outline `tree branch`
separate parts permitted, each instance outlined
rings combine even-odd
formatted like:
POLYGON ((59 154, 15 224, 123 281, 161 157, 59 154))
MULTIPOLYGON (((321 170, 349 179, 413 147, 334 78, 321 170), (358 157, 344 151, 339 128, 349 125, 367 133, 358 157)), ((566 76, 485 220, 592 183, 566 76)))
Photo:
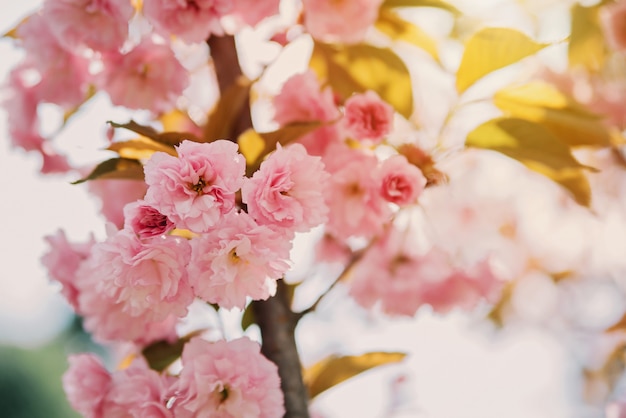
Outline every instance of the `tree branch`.
MULTIPOLYGON (((284 394, 286 412, 283 418, 309 418, 308 407, 308 393, 303 381, 300 361, 295 340, 295 330, 299 317, 291 311, 287 285, 280 279, 277 284, 277 292, 275 296, 265 301, 253 302, 252 308, 257 322, 261 330, 262 338, 262 352, 266 357, 277 365, 281 381, 281 387, 284 394)), ((242 73, 238 58, 234 37, 230 36, 217 37, 213 36, 207 40, 211 53, 221 94, 238 79, 242 73)), ((240 111, 229 137, 234 140, 247 129, 252 127, 249 100, 245 100, 247 104, 240 111)))

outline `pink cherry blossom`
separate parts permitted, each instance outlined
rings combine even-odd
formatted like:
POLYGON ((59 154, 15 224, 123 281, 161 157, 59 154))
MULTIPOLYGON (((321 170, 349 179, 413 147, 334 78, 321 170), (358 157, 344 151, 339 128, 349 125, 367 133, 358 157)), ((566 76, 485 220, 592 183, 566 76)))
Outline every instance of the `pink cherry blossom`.
POLYGON ((2 103, 7 112, 7 122, 9 135, 14 145, 28 151, 41 150, 44 139, 39 133, 39 128, 38 107, 39 101, 36 89, 36 84, 30 80, 33 70, 27 65, 23 64, 12 70, 9 74, 8 81, 4 88, 5 98, 2 103))
POLYGON ((305 148, 300 144, 293 144, 283 148, 279 146, 262 164, 260 168, 251 179, 247 180, 242 189, 242 201, 247 204, 248 212, 259 224, 273 225, 293 231, 304 232, 326 221, 328 210, 323 195, 329 175, 325 170, 320 158, 308 155, 305 148))
POLYGON ((108 93, 113 104, 133 109, 145 109, 156 113, 170 111, 189 83, 188 72, 180 63, 169 46, 155 43, 149 39, 145 40, 126 54, 110 52, 103 55, 103 69, 98 80, 101 89, 108 93))
POLYGON ((209 302, 218 304, 228 309, 235 307, 244 309, 247 297, 257 300, 265 300, 274 292, 277 279, 281 278, 289 267, 289 252, 292 246, 289 239, 264 225, 257 225, 248 214, 232 212, 221 220, 220 227, 192 240, 192 257, 189 266, 189 276, 197 296, 209 302))
POLYGON ((174 404, 174 411, 177 418, 210 417, 233 418, 237 417, 260 418, 281 418, 285 412, 283 404, 283 394, 280 388, 280 380, 276 365, 261 355, 259 344, 246 338, 242 338, 227 342, 223 340, 212 343, 195 337, 185 345, 182 356, 183 368, 177 385, 179 397, 174 404))
POLYGON ((120 230, 105 241, 94 246, 90 258, 81 265, 77 274, 81 279, 79 283, 78 310, 85 318, 85 327, 102 340, 111 340, 124 339, 133 340, 142 339, 146 330, 154 324, 166 321, 165 327, 155 326, 157 333, 162 331, 167 335, 171 316, 181 317, 186 315, 188 307, 193 300, 193 293, 187 277, 187 265, 190 255, 190 247, 186 240, 171 236, 160 236, 150 239, 140 240, 132 231, 120 230))
POLYGON ((622 51, 626 50, 626 1, 621 0, 614 4, 609 5, 603 8, 600 14, 602 24, 608 44, 616 51, 622 51))
POLYGON ((420 170, 415 166, 409 163, 405 157, 400 155, 396 155, 384 160, 381 166, 379 174, 381 178, 381 194, 385 200, 400 206, 406 205, 414 203, 425 187, 427 181, 420 170))
POLYGON ((391 212, 389 206, 380 193, 381 184, 380 179, 377 175, 378 161, 374 156, 364 154, 357 150, 353 150, 343 145, 339 144, 330 148, 324 161, 331 176, 326 194, 326 201, 330 209, 327 229, 331 234, 343 239, 353 236, 371 237, 380 232, 384 223, 388 221, 391 212))
POLYGON ((355 140, 373 143, 380 143, 388 133, 393 129, 394 108, 385 102, 374 91, 368 91, 361 94, 356 94, 352 96, 345 102, 344 117, 342 121, 343 126, 348 136, 355 140))
MULTIPOLYGON (((305 72, 294 75, 287 80, 279 93, 273 100, 275 111, 274 119, 281 125, 285 125, 297 122, 331 122, 339 119, 340 113, 335 103, 331 87, 322 88, 316 75, 310 70, 305 72)), ((334 123, 316 129, 300 138, 299 142, 303 144, 311 155, 323 155, 329 144, 340 141, 339 128, 334 123)))
POLYGON ((86 418, 99 418, 103 417, 103 402, 106 395, 112 384, 112 378, 99 359, 94 354, 79 354, 68 357, 69 368, 63 376, 63 387, 68 400, 72 407, 86 418))
POLYGON ((265 0, 261 1, 255 0, 233 0, 233 9, 230 15, 236 19, 236 21, 243 23, 250 26, 255 26, 265 18, 279 14, 279 8, 280 0, 265 0))
POLYGON ((59 282, 63 286, 62 293, 69 303, 76 309, 78 306, 78 290, 76 287, 77 278, 76 273, 81 263, 87 259, 95 242, 92 236, 89 241, 82 243, 72 243, 67 240, 64 231, 58 230, 56 234, 51 236, 46 236, 45 239, 50 246, 50 250, 42 256, 41 261, 44 266, 48 269, 48 274, 50 278, 59 282))
POLYGON ((145 201, 170 219, 180 228, 184 228, 197 232, 204 232, 215 226, 223 216, 235 207, 235 194, 243 185, 245 169, 245 158, 237 152, 238 148, 235 143, 225 140, 219 140, 211 143, 197 143, 190 141, 184 141, 177 147, 178 158, 162 152, 156 152, 145 165, 145 177, 148 188, 145 201))
POLYGON ((108 222, 112 222, 116 227, 121 228, 124 224, 124 215, 123 211, 126 204, 136 201, 144 197, 147 190, 147 186, 143 181, 108 179, 95 179, 97 180, 87 182, 87 187, 90 193, 96 196, 101 205, 101 212, 108 222))
POLYGON ((347 43, 356 43, 362 41, 368 28, 375 22, 378 16, 378 12, 383 0, 303 0, 304 14, 304 24, 306 29, 314 38, 325 41, 347 43))
POLYGON ((128 36, 128 24, 134 13, 134 9, 129 0, 45 0, 42 13, 43 18, 50 22, 50 28, 62 45, 69 50, 84 46, 99 51, 107 51, 116 50, 122 47, 128 36))
POLYGON ((224 33, 220 20, 225 15, 232 11, 233 6, 231 0, 143 0, 143 13, 147 20, 160 32, 165 35, 174 35, 186 42, 193 43, 206 41, 210 35, 223 35, 224 33))
POLYGON ((140 200, 129 204, 124 207, 124 213, 125 221, 124 228, 132 231, 141 238, 148 238, 164 234, 175 228, 174 224, 164 215, 154 208, 144 202, 140 200))
POLYGON ((435 248, 424 254, 417 253, 414 243, 407 242, 411 232, 393 229, 371 248, 354 271, 350 292, 358 303, 367 308, 379 303, 384 312, 391 315, 413 316, 422 305, 430 305, 437 312, 444 313, 456 308, 470 310, 480 301, 485 299, 491 302, 496 301, 503 283, 493 275, 487 261, 483 261, 462 270, 452 265, 447 254, 435 248))

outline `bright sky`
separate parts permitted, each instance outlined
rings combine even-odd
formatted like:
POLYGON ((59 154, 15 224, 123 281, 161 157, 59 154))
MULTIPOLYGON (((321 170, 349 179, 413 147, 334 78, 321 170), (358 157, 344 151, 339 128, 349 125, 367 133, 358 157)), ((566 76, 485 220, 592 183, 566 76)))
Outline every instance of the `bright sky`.
MULTIPOLYGON (((389 391, 389 383, 400 374, 409 374, 409 382, 403 389, 412 408, 397 417, 466 418, 526 418, 593 417, 600 416, 597 410, 584 410, 568 403, 573 392, 571 384, 575 381, 571 355, 547 332, 531 328, 515 328, 493 338, 477 321, 456 315, 441 319, 424 312, 417 320, 387 321, 376 319, 351 321, 346 319, 354 308, 349 302, 340 304, 317 319, 304 322, 298 333, 306 362, 311 362, 324 350, 339 348, 345 353, 357 353, 375 349, 411 352, 406 365, 385 368, 343 385, 319 399, 318 408, 332 417, 387 418, 382 416, 389 391), (328 345, 314 350, 321 336, 328 340, 328 345)), ((66 323, 69 310, 57 292, 58 288, 49 283, 39 260, 46 247, 42 237, 63 228, 71 240, 84 240, 92 230, 101 236, 103 225, 96 213, 96 207, 80 187, 68 185, 71 178, 43 178, 37 175, 39 164, 37 157, 9 149, 4 111, 0 110, 0 213, 4 225, 0 240, 0 343, 37 344, 51 337, 66 323)), ((41 2, 36 0, 2 1, 0 32, 4 33, 41 2)), ((21 57, 8 40, 0 40, 0 80, 4 80, 10 68, 21 57)), ((84 130, 75 130, 89 149, 91 136, 100 136, 102 132, 87 129, 90 123, 84 123, 84 130)))

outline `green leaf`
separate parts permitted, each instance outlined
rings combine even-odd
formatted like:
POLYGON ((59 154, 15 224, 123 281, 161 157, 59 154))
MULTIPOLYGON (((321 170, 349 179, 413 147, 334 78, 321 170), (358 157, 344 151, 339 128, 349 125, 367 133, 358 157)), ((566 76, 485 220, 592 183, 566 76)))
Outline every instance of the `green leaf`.
POLYGON ((227 138, 230 136, 242 108, 248 102, 252 83, 249 79, 241 76, 225 90, 214 108, 209 115, 208 121, 204 129, 203 136, 206 142, 211 142, 215 140, 227 138))
POLYGON ((251 325, 257 322, 254 313, 253 304, 249 304, 244 311, 242 316, 241 323, 242 330, 245 331, 251 325))
POLYGON ((89 175, 72 183, 73 184, 79 184, 87 181, 99 179, 122 179, 143 180, 144 177, 143 166, 138 160, 125 158, 112 158, 97 165, 89 175))
POLYGON ((139 138, 131 140, 112 143, 107 149, 118 153, 120 157, 137 160, 150 158, 154 152, 165 152, 176 157, 177 153, 173 146, 169 146, 146 137, 139 137, 139 138))
POLYGON ((517 62, 526 57, 536 53, 550 44, 536 43, 524 34, 516 30, 505 28, 486 28, 477 32, 467 41, 456 78, 456 86, 459 93, 463 92, 481 78, 496 70, 517 62))
POLYGON ((346 380, 372 368, 386 364, 400 362, 405 358, 406 354, 397 352, 373 352, 355 356, 331 356, 308 368, 303 372, 303 377, 309 391, 309 396, 313 398, 328 389, 346 380))
POLYGON ((581 66, 591 71, 597 71, 601 69, 606 61, 607 51, 601 26, 599 19, 599 15, 600 6, 584 7, 579 4, 575 4, 572 8, 571 13, 571 30, 570 41, 568 47, 568 58, 570 67, 574 67, 581 66))
POLYGON ((453 6, 446 2, 439 0, 385 0, 381 7, 384 8, 411 7, 429 7, 442 9, 447 11, 455 15, 460 15, 461 13, 457 8, 453 6))
POLYGON ((601 116, 593 113, 569 96, 561 92, 552 85, 542 82, 532 82, 524 85, 508 87, 497 92, 494 96, 494 104, 510 116, 529 120, 540 123, 547 128, 562 141, 572 146, 610 146, 611 140, 609 131, 603 122, 601 116))
POLYGON ((546 176, 566 189, 579 204, 586 206, 590 205, 591 193, 588 181, 584 175, 583 170, 592 168, 580 164, 572 155, 569 147, 553 135, 548 129, 537 123, 522 119, 512 118, 497 118, 484 123, 468 134, 466 141, 466 146, 496 151, 520 162, 530 169, 546 176))
POLYGON ((185 344, 190 341, 194 337, 199 335, 205 330, 200 330, 191 333, 179 339, 174 344, 164 340, 155 342, 149 345, 142 350, 142 354, 148 363, 151 369, 160 372, 164 370, 181 356, 185 344))
POLYGON ((413 108, 412 86, 409 72, 402 60, 390 49, 380 48, 365 44, 343 45, 334 45, 315 42, 311 59, 310 66, 317 74, 320 79, 327 81, 343 101, 353 94, 373 90, 385 101, 393 106, 399 113, 408 118, 412 114, 413 108))
POLYGON ((434 60, 439 61, 439 56, 436 41, 416 25, 401 18, 398 14, 391 10, 387 9, 381 9, 377 22, 375 24, 375 28, 396 41, 404 41, 409 43, 422 49, 430 55, 434 60))
POLYGON ((152 127, 139 124, 133 120, 132 120, 127 123, 121 124, 110 121, 108 123, 115 128, 123 128, 139 134, 146 137, 161 143, 172 146, 175 146, 184 140, 190 140, 196 142, 202 142, 195 134, 187 132, 166 132, 160 133, 152 127))

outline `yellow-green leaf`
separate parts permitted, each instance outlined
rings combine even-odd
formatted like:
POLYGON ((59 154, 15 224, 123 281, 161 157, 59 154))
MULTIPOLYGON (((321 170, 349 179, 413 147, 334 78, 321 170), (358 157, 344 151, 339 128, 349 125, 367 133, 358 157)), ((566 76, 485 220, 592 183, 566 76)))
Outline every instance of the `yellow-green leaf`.
POLYGON ((586 206, 590 205, 591 193, 588 181, 583 171, 590 168, 579 163, 572 155, 569 147, 553 135, 548 129, 541 125, 527 120, 514 118, 497 118, 484 123, 468 134, 466 141, 466 146, 491 150, 501 153, 524 164, 530 169, 546 176, 566 189, 579 204, 586 206))
POLYGON ((408 118, 412 113, 413 109, 412 86, 409 72, 402 60, 390 49, 380 48, 365 44, 343 45, 333 45, 316 42, 314 48, 310 63, 310 67, 316 72, 319 78, 328 82, 343 101, 353 94, 371 90, 377 92, 380 97, 394 107, 399 113, 408 118))
POLYGON ((250 128, 245 131, 239 136, 237 141, 239 146, 239 150, 245 158, 248 165, 252 164, 260 157, 262 153, 265 148, 265 142, 263 139, 254 129, 250 128))
POLYGON ((143 165, 138 161, 133 159, 123 158, 114 158, 105 161, 97 165, 89 175, 72 183, 73 184, 79 184, 90 180, 103 179, 124 179, 139 180, 144 178, 143 165))
POLYGON ((494 96, 494 104, 510 116, 529 120, 540 123, 546 127, 562 141, 572 146, 588 145, 593 146, 608 146, 612 143, 609 130, 602 121, 601 116, 593 113, 569 96, 561 92, 552 85, 542 82, 532 82, 524 85, 507 87, 497 92, 494 96))
POLYGON ((576 4, 572 7, 571 14, 571 30, 570 41, 568 47, 568 60, 571 67, 581 66, 591 71, 597 71, 602 68, 606 59, 607 51, 601 26, 599 20, 599 6, 586 7, 576 4))
POLYGON ((142 350, 142 354, 146 360, 150 368, 159 372, 164 370, 181 356, 185 344, 194 337, 199 335, 205 330, 199 330, 186 335, 173 343, 163 340, 155 342, 149 345, 142 350))
POLYGON ((121 124, 110 121, 108 123, 115 128, 124 128, 161 143, 168 145, 175 146, 184 140, 190 140, 196 142, 200 142, 200 140, 195 134, 187 132, 164 132, 160 133, 152 127, 139 124, 133 120, 131 120, 127 123, 121 124))
POLYGON ((385 0, 381 7, 384 8, 409 7, 429 7, 442 9, 452 13, 456 15, 460 15, 461 13, 457 8, 446 2, 439 0, 385 0))
POLYGON ((422 49, 430 55, 437 61, 439 61, 439 56, 436 41, 416 25, 401 18, 398 14, 391 10, 387 9, 381 9, 378 19, 375 25, 377 29, 395 41, 405 41, 422 49))
POLYGON ((107 149, 118 153, 120 157, 139 160, 142 159, 147 159, 151 157, 153 153, 158 151, 165 152, 176 157, 177 154, 175 148, 145 137, 139 137, 139 138, 131 140, 112 143, 107 149))
POLYGON ((304 371, 303 376, 305 382, 308 388, 310 397, 313 398, 328 389, 346 380, 372 368, 383 365, 402 361, 407 354, 396 352, 373 352, 355 356, 331 356, 308 368, 304 371))
POLYGON ((538 43, 519 31, 507 28, 484 28, 476 33, 467 41, 456 78, 456 89, 461 93, 483 77, 496 70, 517 62, 526 57, 536 53, 549 44, 538 43))
POLYGON ((203 135, 206 142, 211 142, 218 139, 224 139, 230 136, 237 119, 243 106, 248 102, 252 83, 249 79, 241 76, 225 90, 217 103, 209 115, 208 121, 205 127, 203 135))
POLYGON ((242 316, 241 323, 242 330, 247 330, 251 325, 256 323, 256 320, 253 307, 253 304, 249 304, 245 309, 242 316))

